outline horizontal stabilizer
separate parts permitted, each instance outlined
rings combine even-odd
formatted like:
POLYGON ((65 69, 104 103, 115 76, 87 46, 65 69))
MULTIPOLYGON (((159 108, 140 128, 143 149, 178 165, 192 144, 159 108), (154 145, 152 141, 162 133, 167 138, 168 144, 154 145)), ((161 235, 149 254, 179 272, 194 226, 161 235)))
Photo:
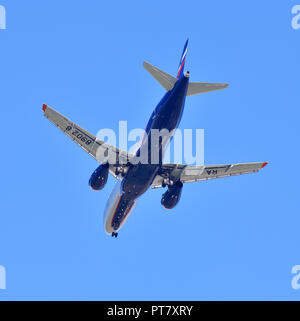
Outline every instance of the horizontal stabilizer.
POLYGON ((144 61, 143 66, 164 88, 168 91, 172 89, 174 86, 177 80, 177 79, 169 74, 150 64, 144 61))
POLYGON ((228 87, 228 84, 216 83, 206 83, 194 82, 190 82, 188 88, 187 96, 190 96, 208 92, 217 90, 224 89, 228 87))

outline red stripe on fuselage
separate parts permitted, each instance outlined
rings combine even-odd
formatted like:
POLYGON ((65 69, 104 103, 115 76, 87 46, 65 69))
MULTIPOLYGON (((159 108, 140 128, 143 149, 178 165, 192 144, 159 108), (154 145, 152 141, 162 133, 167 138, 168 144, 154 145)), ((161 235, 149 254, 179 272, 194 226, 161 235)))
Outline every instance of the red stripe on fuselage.
POLYGON ((119 200, 114 213, 111 221, 111 225, 112 227, 112 223, 116 214, 119 204, 121 200, 121 195, 119 199, 119 200))

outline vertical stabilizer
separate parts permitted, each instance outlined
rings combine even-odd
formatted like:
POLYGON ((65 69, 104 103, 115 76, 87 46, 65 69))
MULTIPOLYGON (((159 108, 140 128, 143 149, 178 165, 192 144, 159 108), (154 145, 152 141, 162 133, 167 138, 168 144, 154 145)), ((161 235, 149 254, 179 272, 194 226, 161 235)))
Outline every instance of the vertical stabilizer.
POLYGON ((177 75, 177 79, 178 79, 183 75, 185 62, 187 52, 188 40, 187 38, 187 40, 184 47, 181 57, 179 64, 177 75))

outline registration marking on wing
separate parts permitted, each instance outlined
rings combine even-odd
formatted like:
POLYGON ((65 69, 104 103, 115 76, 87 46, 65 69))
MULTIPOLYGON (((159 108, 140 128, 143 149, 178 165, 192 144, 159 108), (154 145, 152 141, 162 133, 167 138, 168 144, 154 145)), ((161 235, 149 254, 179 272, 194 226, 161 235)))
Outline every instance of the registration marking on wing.
POLYGON ((66 128, 66 132, 68 132, 78 140, 87 145, 87 146, 91 144, 94 140, 82 131, 74 126, 75 127, 68 125, 66 128))

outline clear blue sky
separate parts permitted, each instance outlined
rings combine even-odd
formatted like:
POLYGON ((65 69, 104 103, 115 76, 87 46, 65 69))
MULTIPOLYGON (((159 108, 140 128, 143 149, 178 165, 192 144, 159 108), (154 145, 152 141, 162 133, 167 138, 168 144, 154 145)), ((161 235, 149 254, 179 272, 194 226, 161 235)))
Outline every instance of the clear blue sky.
POLYGON ((245 3, 234 1, 112 1, 16 1, 0 0, 7 10, 7 30, 0 30, 0 54, 1 160, 0 263, 7 269, 7 291, 0 291, 0 299, 126 299, 182 300, 189 299, 300 299, 300 292, 291 288, 292 266, 300 264, 299 161, 299 70, 300 32, 291 28, 291 8, 300 1, 253 1, 245 3), (185 185, 180 204, 172 211, 166 211, 160 204, 162 190, 149 191, 143 196, 116 240, 104 233, 102 219, 105 203, 115 182, 112 176, 103 192, 92 192, 88 186, 88 179, 98 164, 45 119, 41 107, 45 102, 94 134, 103 127, 117 130, 118 120, 128 120, 130 129, 143 127, 164 91, 141 66, 144 59, 175 75, 182 48, 187 37, 190 41, 186 65, 193 81, 230 83, 229 89, 188 98, 180 128, 205 128, 205 163, 210 164, 269 161, 268 165, 261 173, 185 185))

